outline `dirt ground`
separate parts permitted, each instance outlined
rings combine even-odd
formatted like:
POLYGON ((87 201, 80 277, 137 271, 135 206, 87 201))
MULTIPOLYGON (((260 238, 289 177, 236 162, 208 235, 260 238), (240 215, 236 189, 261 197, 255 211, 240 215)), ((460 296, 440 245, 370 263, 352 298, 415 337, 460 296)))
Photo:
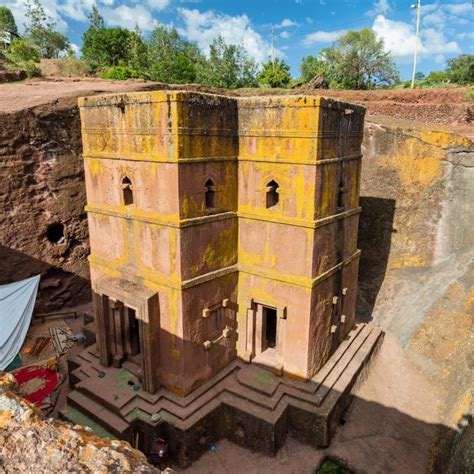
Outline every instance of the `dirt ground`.
POLYGON ((217 93, 230 96, 272 95, 285 94, 303 94, 320 95, 365 105, 370 115, 386 115, 399 118, 454 127, 461 132, 472 133, 472 123, 474 119, 474 101, 468 97, 467 87, 456 87, 432 89, 407 89, 364 91, 348 91, 292 89, 243 89, 237 90, 215 89, 199 85, 170 85, 141 80, 114 81, 95 78, 57 78, 51 77, 12 83, 0 84, 0 112, 12 112, 40 105, 49 104, 53 107, 55 100, 66 97, 76 97, 103 93, 126 92, 161 89, 183 89, 217 93))
POLYGON ((429 471, 432 444, 437 428, 437 415, 438 399, 433 388, 406 358, 396 339, 388 334, 374 360, 354 393, 354 400, 347 414, 346 422, 340 426, 329 448, 325 450, 318 450, 302 444, 290 438, 274 458, 249 451, 224 440, 217 444, 215 452, 210 451, 205 454, 189 468, 179 472, 198 474, 224 473, 229 474, 312 474, 326 456, 336 459, 355 472, 375 474, 400 473, 421 474, 429 471))
POLYGON ((49 103, 53 109, 56 100, 67 97, 76 97, 101 93, 128 92, 145 89, 152 83, 140 80, 126 81, 115 81, 89 78, 85 79, 47 78, 49 79, 33 80, 0 84, 0 113, 9 113, 49 103))

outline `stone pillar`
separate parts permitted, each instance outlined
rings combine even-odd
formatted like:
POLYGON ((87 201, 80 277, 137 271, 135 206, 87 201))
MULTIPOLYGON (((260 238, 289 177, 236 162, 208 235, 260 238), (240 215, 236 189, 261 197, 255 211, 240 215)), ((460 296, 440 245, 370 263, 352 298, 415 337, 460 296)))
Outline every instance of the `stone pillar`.
POLYGON ((97 347, 98 345, 100 363, 106 367, 110 366, 111 354, 108 337, 109 331, 109 319, 108 315, 109 309, 109 300, 108 296, 93 292, 93 300, 95 311, 95 318, 97 333, 97 347))
POLYGON ((159 313, 158 294, 147 300, 144 310, 148 312, 147 318, 141 318, 139 322, 140 342, 142 350, 143 370, 143 387, 145 391, 152 394, 156 392, 159 386, 158 377, 159 357, 159 340, 158 336, 159 330, 159 313), (148 323, 144 322, 143 319, 147 320, 148 323))

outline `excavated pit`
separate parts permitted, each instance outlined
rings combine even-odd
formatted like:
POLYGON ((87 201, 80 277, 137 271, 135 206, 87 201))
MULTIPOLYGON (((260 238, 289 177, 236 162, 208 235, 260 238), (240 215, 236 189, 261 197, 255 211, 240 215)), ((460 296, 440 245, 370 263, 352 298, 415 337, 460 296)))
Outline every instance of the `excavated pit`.
MULTIPOLYGON (((440 429, 434 445, 433 467, 444 472, 460 468, 450 464, 463 456, 449 456, 465 444, 469 432, 466 421, 472 414, 469 373, 473 366, 467 355, 472 352, 472 323, 474 296, 472 292, 474 235, 472 231, 474 190, 474 148, 472 140, 465 133, 472 124, 472 106, 464 98, 466 91, 459 89, 447 93, 452 103, 444 108, 439 91, 422 92, 417 96, 406 91, 391 93, 331 93, 327 95, 360 103, 368 107, 369 114, 365 128, 361 197, 362 214, 359 235, 359 246, 362 250, 360 272, 358 312, 360 318, 381 326, 395 336, 407 356, 434 386, 440 400, 440 418, 450 435, 440 429), (395 115, 398 119, 380 116, 381 113, 395 115), (422 124, 431 120, 443 126, 422 124), (414 123, 403 118, 420 120, 414 123)), ((89 250, 79 118, 76 97, 106 92, 163 89, 166 85, 141 82, 73 81, 41 82, 0 86, 0 173, 4 184, 0 192, 0 285, 41 273, 42 279, 35 312, 49 312, 75 306, 90 300, 89 276, 87 258, 89 250), (17 100, 12 100, 12 92, 16 93, 17 100)), ((240 91, 239 94, 255 94, 255 91, 240 91)), ((198 90, 211 90, 194 86, 198 90)))

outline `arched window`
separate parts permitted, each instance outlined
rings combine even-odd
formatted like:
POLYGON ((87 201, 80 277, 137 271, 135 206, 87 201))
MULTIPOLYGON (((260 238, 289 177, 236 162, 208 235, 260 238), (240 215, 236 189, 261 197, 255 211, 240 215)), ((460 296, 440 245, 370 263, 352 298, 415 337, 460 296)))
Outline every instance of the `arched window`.
POLYGON ((342 178, 339 184, 337 199, 337 209, 339 210, 343 210, 345 206, 344 201, 344 188, 342 178))
POLYGON ((123 202, 125 206, 132 205, 134 201, 133 192, 133 188, 131 180, 127 177, 124 177, 122 181, 123 202))
POLYGON ((215 191, 215 187, 214 183, 212 179, 208 179, 205 184, 205 206, 207 209, 211 209, 216 207, 215 196, 216 192, 215 191))
POLYGON ((266 208, 273 208, 278 206, 279 200, 279 186, 277 182, 273 180, 266 184, 266 208))

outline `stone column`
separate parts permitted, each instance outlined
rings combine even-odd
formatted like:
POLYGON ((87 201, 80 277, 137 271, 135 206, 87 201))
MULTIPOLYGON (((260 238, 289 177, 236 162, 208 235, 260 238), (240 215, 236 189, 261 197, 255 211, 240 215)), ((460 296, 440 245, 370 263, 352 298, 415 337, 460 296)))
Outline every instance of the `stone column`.
POLYGON ((99 353, 100 363, 106 367, 110 366, 111 354, 108 336, 109 330, 109 319, 108 315, 109 309, 109 300, 108 296, 93 292, 93 299, 95 311, 95 319, 97 331, 97 345, 99 353))

